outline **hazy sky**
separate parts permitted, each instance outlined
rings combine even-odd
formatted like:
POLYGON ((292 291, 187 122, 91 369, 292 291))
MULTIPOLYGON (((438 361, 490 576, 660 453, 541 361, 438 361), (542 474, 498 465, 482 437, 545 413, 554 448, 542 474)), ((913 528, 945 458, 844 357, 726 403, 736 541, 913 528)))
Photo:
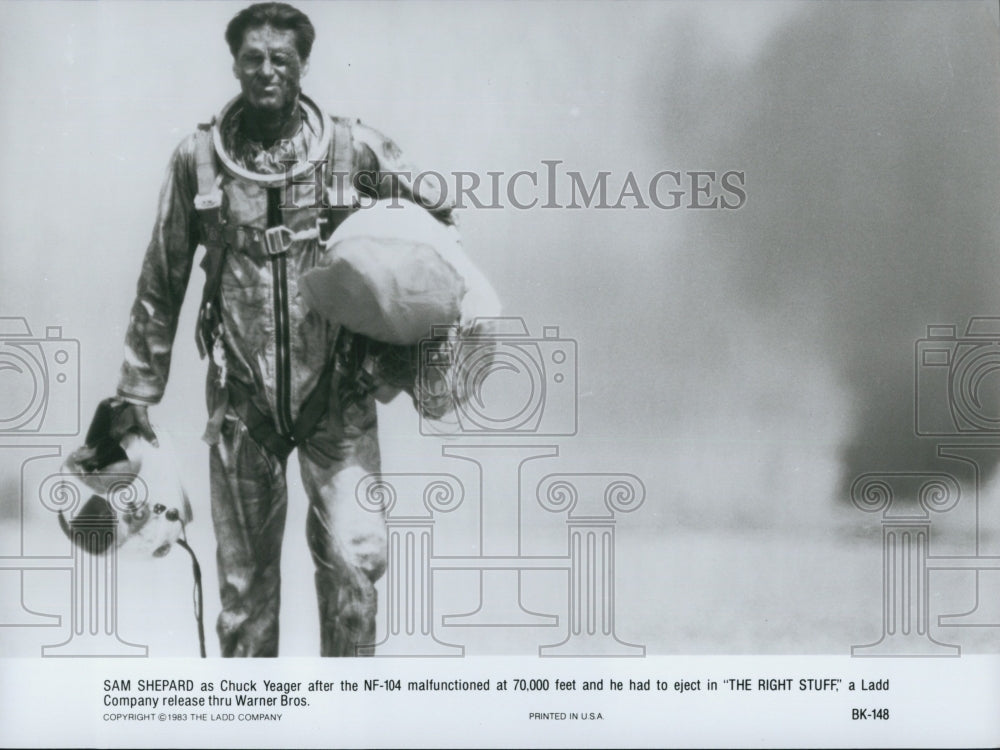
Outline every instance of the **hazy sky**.
MULTIPOLYGON (((591 180, 604 169, 615 191, 631 171, 643 182, 660 170, 743 171, 748 199, 740 210, 463 210, 460 220, 468 251, 495 283, 509 314, 525 316, 533 332, 552 324, 579 343, 580 434, 563 442, 568 461, 642 475, 651 489, 650 518, 775 523, 807 519, 843 496, 841 482, 859 471, 926 463, 926 445, 912 438, 913 345, 930 322, 962 324, 969 315, 994 313, 997 288, 998 113, 997 27, 986 3, 791 4, 787 3, 439 3, 303 4, 319 31, 305 90, 331 112, 353 115, 391 135, 418 165, 444 172, 541 170, 553 158, 591 180)), ((114 389, 127 316, 165 165, 174 145, 237 91, 221 32, 240 3, 6 3, 0 6, 0 206, 0 310, 80 339, 84 415, 114 389)), ((192 308, 202 276, 196 268, 177 342, 173 378, 157 417, 202 457, 202 371, 192 344, 192 308)), ((386 413, 384 429, 404 439, 413 427, 408 405, 396 402, 386 413)))

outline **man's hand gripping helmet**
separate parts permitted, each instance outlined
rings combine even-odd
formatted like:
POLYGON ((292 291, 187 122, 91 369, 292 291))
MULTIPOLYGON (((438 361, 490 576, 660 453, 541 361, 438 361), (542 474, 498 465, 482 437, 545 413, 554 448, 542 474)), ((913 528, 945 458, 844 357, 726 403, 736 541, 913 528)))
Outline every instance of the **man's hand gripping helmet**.
POLYGON ((179 477, 168 441, 157 440, 155 445, 148 441, 148 425, 135 425, 132 405, 119 399, 106 399, 99 404, 87 435, 85 444, 66 459, 61 472, 82 500, 69 513, 59 512, 60 526, 71 540, 92 554, 103 554, 111 544, 158 557, 165 555, 184 533, 184 526, 193 519, 191 507, 179 477), (103 528, 114 533, 94 534, 83 531, 103 528))

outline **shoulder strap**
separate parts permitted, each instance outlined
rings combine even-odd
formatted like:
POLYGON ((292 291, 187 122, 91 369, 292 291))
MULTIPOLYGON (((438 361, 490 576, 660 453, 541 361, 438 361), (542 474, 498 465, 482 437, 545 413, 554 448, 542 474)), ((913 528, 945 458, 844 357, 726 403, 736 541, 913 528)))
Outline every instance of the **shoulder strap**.
POLYGON ((206 212, 215 211, 215 219, 219 218, 218 212, 221 207, 221 195, 220 184, 221 176, 216 157, 212 133, 213 123, 199 125, 195 135, 195 152, 196 172, 198 191, 194 201, 194 206, 204 222, 207 217, 206 212))
POLYGON ((199 313, 196 340, 202 358, 211 350, 218 323, 213 306, 219 290, 225 253, 225 245, 222 235, 221 205, 222 201, 221 176, 216 156, 212 132, 213 123, 199 125, 195 135, 195 157, 198 192, 194 199, 194 207, 199 215, 202 238, 206 251, 202 264, 206 277, 199 313))

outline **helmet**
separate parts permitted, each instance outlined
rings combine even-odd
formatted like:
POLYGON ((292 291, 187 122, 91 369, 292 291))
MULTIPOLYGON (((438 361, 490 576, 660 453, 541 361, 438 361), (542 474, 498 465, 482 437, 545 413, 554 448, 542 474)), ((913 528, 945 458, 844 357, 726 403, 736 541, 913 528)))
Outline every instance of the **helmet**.
POLYGON ((176 469, 169 438, 161 429, 157 431, 158 447, 131 431, 117 442, 93 428, 110 422, 109 413, 114 407, 113 400, 105 400, 99 407, 85 445, 72 453, 64 462, 61 472, 61 480, 70 486, 69 494, 82 500, 75 507, 58 512, 60 527, 74 543, 93 554, 103 554, 112 544, 157 557, 167 554, 175 542, 183 538, 186 524, 192 520, 192 509, 176 469))

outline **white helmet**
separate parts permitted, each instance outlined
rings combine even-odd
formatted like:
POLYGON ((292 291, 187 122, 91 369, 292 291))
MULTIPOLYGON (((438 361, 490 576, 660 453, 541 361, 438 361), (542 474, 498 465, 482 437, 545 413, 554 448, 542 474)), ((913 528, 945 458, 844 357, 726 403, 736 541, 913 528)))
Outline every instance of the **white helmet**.
POLYGON ((94 554, 105 553, 113 538, 116 548, 128 545, 128 549, 158 557, 165 555, 184 534, 186 524, 192 520, 192 510, 176 469, 168 435, 160 429, 156 434, 160 446, 155 446, 136 434, 130 432, 118 443, 103 442, 83 446, 68 457, 62 467, 60 480, 68 485, 66 493, 78 499, 73 507, 59 512, 60 526, 73 542, 94 554), (86 531, 104 529, 115 533, 93 534, 86 531))

